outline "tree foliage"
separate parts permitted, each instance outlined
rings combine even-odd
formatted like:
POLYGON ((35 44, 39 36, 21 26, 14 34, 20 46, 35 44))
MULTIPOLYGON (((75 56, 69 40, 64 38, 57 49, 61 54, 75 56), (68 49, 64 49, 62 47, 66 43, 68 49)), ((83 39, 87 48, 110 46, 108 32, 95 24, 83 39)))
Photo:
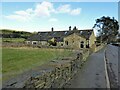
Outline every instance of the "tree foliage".
POLYGON ((55 40, 54 42, 50 40, 48 40, 49 45, 52 46, 56 46, 57 44, 57 42, 55 40))
POLYGON ((6 29, 1 29, 2 33, 1 32, 2 38, 25 38, 26 39, 34 33, 23 31, 19 31, 6 29))
POLYGON ((115 19, 113 18, 115 17, 111 18, 109 16, 107 17, 104 16, 99 19, 96 19, 96 24, 95 22, 93 29, 94 27, 96 31, 97 29, 98 34, 98 38, 101 38, 101 41, 105 42, 104 41, 110 42, 113 41, 118 33, 119 25, 117 20, 115 19))

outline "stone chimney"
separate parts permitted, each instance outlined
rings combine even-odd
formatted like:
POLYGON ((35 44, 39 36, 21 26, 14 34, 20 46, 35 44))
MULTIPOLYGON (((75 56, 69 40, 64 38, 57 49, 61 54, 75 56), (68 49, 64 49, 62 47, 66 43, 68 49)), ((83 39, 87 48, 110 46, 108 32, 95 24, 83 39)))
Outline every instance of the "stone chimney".
POLYGON ((71 26, 69 26, 69 31, 71 31, 71 26))
POLYGON ((52 33, 54 30, 53 26, 51 29, 52 33))
POLYGON ((77 30, 76 26, 74 26, 73 30, 77 30))

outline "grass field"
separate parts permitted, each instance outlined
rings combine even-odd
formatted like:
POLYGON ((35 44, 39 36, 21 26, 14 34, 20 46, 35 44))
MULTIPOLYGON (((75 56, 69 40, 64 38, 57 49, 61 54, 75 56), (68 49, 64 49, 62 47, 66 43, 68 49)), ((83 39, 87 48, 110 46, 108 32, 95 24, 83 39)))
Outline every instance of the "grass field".
POLYGON ((64 56, 67 56, 72 52, 67 50, 61 49, 44 49, 40 48, 42 49, 34 48, 2 48, 2 66, 3 80, 6 80, 12 77, 25 71, 35 67, 43 64, 48 62, 52 60, 56 60, 56 58, 60 58, 64 56))
POLYGON ((12 43, 17 42, 24 42, 26 40, 23 38, 2 38, 2 41, 5 42, 14 42, 12 43))

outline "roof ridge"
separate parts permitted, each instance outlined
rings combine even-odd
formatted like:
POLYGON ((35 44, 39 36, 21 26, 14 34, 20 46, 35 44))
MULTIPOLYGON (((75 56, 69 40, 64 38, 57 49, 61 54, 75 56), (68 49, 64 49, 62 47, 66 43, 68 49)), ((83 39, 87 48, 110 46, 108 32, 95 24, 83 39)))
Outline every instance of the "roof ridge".
MULTIPOLYGON (((38 33, 47 32, 61 32, 70 31, 74 31, 72 30, 65 30, 61 31, 38 31, 38 33)), ((75 30, 78 31, 90 31, 88 30, 92 31, 94 29, 82 29, 80 30, 75 30)))

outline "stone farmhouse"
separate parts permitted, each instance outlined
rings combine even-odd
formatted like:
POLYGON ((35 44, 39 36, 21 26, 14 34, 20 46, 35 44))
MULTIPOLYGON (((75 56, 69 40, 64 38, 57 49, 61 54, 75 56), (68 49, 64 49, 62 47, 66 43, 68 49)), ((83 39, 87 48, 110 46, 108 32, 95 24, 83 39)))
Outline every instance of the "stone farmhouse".
POLYGON ((71 27, 69 27, 69 30, 61 31, 54 31, 53 27, 51 30, 52 31, 44 32, 39 32, 36 34, 31 36, 26 40, 27 44, 39 45, 44 46, 48 46, 52 45, 52 46, 67 47, 77 49, 87 48, 91 48, 95 47, 95 43, 96 39, 93 29, 82 30, 78 30, 76 27, 72 30, 71 31, 71 27))

